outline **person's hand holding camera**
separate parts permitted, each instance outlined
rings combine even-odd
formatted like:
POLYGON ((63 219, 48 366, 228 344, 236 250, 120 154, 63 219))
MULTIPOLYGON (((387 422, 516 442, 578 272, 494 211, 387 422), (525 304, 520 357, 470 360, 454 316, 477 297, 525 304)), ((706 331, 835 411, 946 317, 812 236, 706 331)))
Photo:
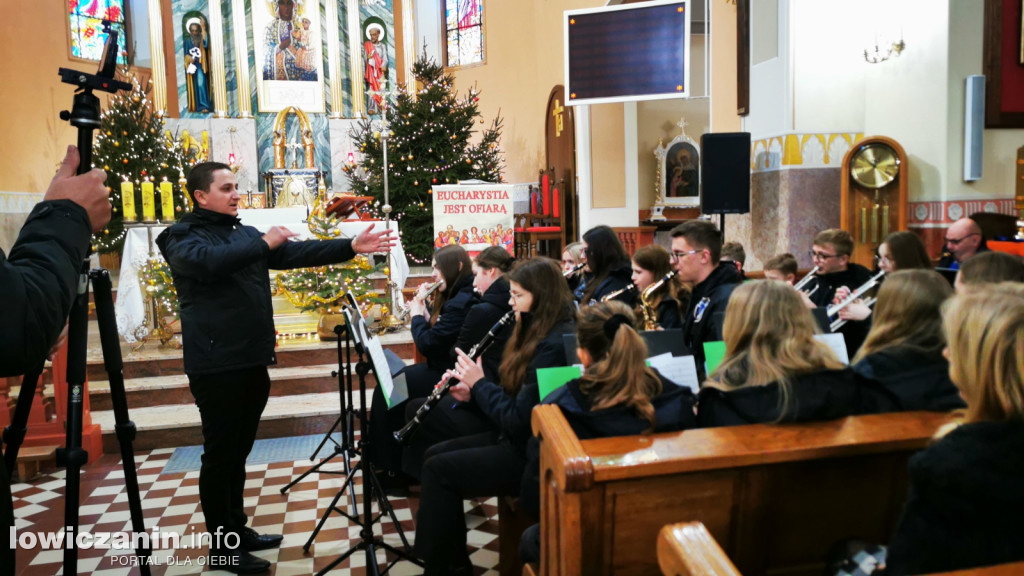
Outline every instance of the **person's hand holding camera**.
POLYGON ((85 208, 93 232, 99 232, 111 219, 111 207, 108 190, 104 185, 106 173, 98 168, 81 175, 75 175, 80 161, 78 149, 74 146, 69 146, 66 155, 51 182, 44 196, 44 201, 68 199, 85 208))

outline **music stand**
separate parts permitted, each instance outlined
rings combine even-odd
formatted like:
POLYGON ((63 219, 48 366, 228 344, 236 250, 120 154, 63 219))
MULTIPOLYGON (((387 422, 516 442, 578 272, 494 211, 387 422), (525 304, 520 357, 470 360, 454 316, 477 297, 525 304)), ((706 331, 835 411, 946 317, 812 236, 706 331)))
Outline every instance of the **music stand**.
MULTIPOLYGON (((371 335, 365 321, 357 308, 346 306, 343 310, 349 331, 354 341, 357 354, 356 372, 359 376, 360 394, 360 406, 357 414, 360 429, 359 456, 358 466, 352 469, 302 549, 308 552, 315 538, 333 512, 338 513, 361 527, 360 541, 315 574, 322 576, 355 553, 361 550, 365 551, 368 573, 374 575, 381 574, 376 557, 376 549, 380 547, 398 557, 395 562, 405 559, 421 567, 421 562, 412 555, 409 543, 389 501, 369 461, 365 456, 369 451, 369 420, 367 416, 366 378, 372 369, 379 386, 391 385, 391 375, 385 355, 377 337, 371 335), (354 476, 361 471, 363 480, 362 515, 356 516, 338 508, 337 504, 350 485, 355 492, 354 476), (387 514, 394 525, 402 543, 401 550, 384 541, 382 536, 374 535, 373 526, 387 514), (372 502, 376 499, 380 512, 374 515, 372 502)), ((393 563, 385 568, 384 572, 390 569, 393 563)))
MULTIPOLYGON (((338 387, 340 408, 339 415, 311 456, 309 461, 313 461, 329 441, 333 444, 332 452, 279 490, 283 494, 310 474, 317 473, 331 474, 348 476, 352 472, 351 458, 358 453, 355 445, 354 432, 354 424, 355 410, 353 401, 352 354, 352 337, 346 324, 337 324, 333 330, 336 334, 338 369, 330 373, 338 379, 338 387), (343 457, 343 470, 321 469, 339 455, 343 457), (342 439, 340 445, 332 435, 340 428, 342 439), (341 345, 344 339, 344 353, 341 345)), ((350 492, 350 505, 353 515, 357 513, 355 495, 350 492)))

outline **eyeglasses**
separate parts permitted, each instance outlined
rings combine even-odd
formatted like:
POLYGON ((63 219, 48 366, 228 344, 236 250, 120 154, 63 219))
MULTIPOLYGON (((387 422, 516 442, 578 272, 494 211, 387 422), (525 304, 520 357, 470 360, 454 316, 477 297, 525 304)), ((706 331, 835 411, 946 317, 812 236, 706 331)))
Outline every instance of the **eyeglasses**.
POLYGON ((839 256, 836 254, 828 254, 811 250, 809 250, 808 254, 812 259, 819 260, 827 260, 831 258, 835 258, 839 256))
POLYGON ((688 255, 704 252, 704 250, 693 250, 684 252, 675 251, 671 252, 670 259, 674 261, 679 260, 688 255))
POLYGON ((980 235, 977 233, 972 233, 958 239, 949 238, 947 237, 943 239, 945 243, 952 246, 956 246, 968 238, 980 235))

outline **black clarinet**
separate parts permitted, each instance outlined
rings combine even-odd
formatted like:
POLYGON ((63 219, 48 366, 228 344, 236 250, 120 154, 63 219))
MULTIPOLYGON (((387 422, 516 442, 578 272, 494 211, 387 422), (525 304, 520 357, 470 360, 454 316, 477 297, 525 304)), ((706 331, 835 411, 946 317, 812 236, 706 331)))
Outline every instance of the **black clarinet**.
MULTIPOLYGON (((441 399, 450 387, 451 373, 446 373, 407 424, 394 434, 395 439, 403 443, 416 431, 425 416, 441 399)), ((468 355, 474 362, 493 344, 498 333, 506 326, 514 321, 514 311, 510 310, 495 323, 481 340, 472 347, 468 355)))

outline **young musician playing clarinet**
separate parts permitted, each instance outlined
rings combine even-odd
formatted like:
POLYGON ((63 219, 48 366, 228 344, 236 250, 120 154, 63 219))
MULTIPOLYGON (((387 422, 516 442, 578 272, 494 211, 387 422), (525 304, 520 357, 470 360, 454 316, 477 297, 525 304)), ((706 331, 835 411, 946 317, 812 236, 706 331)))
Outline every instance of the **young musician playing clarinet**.
POLYGON ((632 306, 636 298, 636 290, 621 291, 630 284, 631 268, 630 258, 617 235, 609 226, 600 225, 587 231, 583 236, 587 267, 590 273, 582 291, 578 296, 580 306, 590 305, 601 301, 609 294, 620 292, 614 299, 632 306))
MULTIPOLYGON (((570 381, 544 399, 544 403, 559 405, 578 438, 584 439, 681 430, 695 427, 694 407, 695 399, 689 389, 676 385, 645 364, 647 349, 645 342, 635 329, 636 319, 628 307, 619 302, 610 301, 581 309, 576 332, 578 345, 577 353, 584 370, 582 377, 570 381)), ((528 446, 528 465, 521 488, 520 505, 537 518, 540 511, 539 444, 536 438, 530 438, 528 446)), ((540 524, 536 524, 524 533, 521 548, 523 562, 539 562, 539 536, 540 524)))
POLYGON ((474 362, 461 352, 453 375, 461 382, 450 389, 451 396, 462 403, 475 405, 487 416, 491 427, 489 431, 436 444, 428 450, 422 472, 422 490, 416 524, 415 552, 427 563, 425 574, 472 574, 472 566, 466 552, 466 533, 462 500, 469 497, 517 495, 526 462, 525 447, 531 435, 530 413, 539 400, 536 370, 541 368, 566 365, 562 335, 574 331, 574 304, 558 262, 547 258, 535 258, 516 265, 508 275, 512 308, 516 314, 516 325, 504 351, 501 367, 502 381, 500 385, 486 378, 480 361, 474 362))

